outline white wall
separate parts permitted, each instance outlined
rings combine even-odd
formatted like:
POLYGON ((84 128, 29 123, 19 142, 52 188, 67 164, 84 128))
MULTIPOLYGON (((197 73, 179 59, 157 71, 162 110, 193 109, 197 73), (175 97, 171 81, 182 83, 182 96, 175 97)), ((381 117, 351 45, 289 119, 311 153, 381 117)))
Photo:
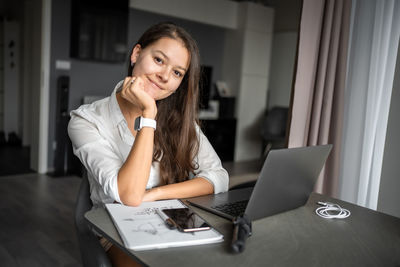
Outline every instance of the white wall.
POLYGON ((270 63, 272 45, 273 33, 274 10, 273 9, 251 3, 241 3, 239 9, 239 31, 242 35, 241 44, 242 42, 242 49, 239 53, 231 55, 232 57, 237 56, 241 57, 241 65, 237 66, 240 71, 239 87, 236 104, 237 123, 234 161, 246 161, 256 159, 260 157, 262 149, 262 141, 260 133, 260 127, 261 119, 266 109, 267 89, 269 81, 270 63))
POLYGON ((130 0, 130 7, 140 10, 147 11, 193 21, 212 25, 225 28, 236 29, 237 27, 237 18, 238 4, 232 1, 222 0, 167 0, 169 1, 161 0, 130 0))
POLYGON ((270 79, 268 89, 268 109, 277 106, 288 107, 290 102, 292 84, 294 72, 295 59, 297 46, 297 37, 298 35, 296 31, 291 31, 287 32, 275 32, 273 42, 273 53, 271 59, 270 79))
POLYGON ((400 218, 400 195, 399 191, 400 187, 400 166, 399 162, 400 150, 400 144, 399 140, 400 132, 400 76, 400 45, 399 47, 397 57, 396 69, 391 101, 391 104, 389 114, 387 130, 382 169, 377 210, 400 218))

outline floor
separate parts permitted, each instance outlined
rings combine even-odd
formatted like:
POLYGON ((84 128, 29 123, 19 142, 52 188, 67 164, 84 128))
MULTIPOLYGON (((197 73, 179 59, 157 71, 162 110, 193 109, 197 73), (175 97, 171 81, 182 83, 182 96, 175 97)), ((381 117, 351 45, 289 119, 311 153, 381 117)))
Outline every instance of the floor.
POLYGON ((1 211, 0 222, 0 258, 1 266, 81 266, 79 250, 73 220, 75 201, 79 186, 80 178, 74 177, 53 178, 47 175, 29 174, 0 177, 0 207, 1 211))

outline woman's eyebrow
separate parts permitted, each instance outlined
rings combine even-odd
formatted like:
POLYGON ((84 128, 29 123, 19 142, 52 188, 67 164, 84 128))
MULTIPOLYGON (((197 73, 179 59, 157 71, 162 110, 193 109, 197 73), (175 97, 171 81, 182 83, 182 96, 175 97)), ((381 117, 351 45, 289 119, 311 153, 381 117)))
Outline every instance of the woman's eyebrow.
MULTIPOLYGON (((168 60, 169 60, 169 58, 163 51, 159 50, 155 50, 155 52, 157 52, 161 54, 162 54, 162 56, 168 60)), ((179 66, 175 66, 178 68, 184 71, 185 72, 187 71, 186 68, 179 66)))

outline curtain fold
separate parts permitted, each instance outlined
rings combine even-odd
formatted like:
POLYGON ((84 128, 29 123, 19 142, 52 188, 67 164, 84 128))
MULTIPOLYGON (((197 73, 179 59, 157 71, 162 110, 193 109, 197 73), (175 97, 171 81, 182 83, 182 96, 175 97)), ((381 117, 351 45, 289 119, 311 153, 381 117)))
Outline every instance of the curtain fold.
POLYGON ((400 32, 400 1, 392 0, 324 0, 304 0, 300 28, 296 76, 292 93, 288 147, 320 145, 330 143, 335 145, 318 180, 315 191, 343 199, 376 210, 378 198, 386 132, 400 32))
POLYGON ((351 1, 341 0, 329 0, 325 1, 317 0, 304 0, 300 27, 297 69, 292 98, 292 104, 288 146, 292 147, 317 145, 331 143, 335 144, 331 154, 316 184, 315 191, 337 197, 337 190, 339 167, 340 145, 343 113, 343 95, 345 84, 347 53, 351 5, 351 1))
POLYGON ((351 43, 349 62, 349 69, 345 95, 345 111, 347 115, 345 122, 343 148, 341 159, 340 198, 375 210, 377 205, 388 116, 396 62, 400 31, 400 1, 388 0, 382 1, 366 0, 362 1, 354 0, 353 5, 351 43))

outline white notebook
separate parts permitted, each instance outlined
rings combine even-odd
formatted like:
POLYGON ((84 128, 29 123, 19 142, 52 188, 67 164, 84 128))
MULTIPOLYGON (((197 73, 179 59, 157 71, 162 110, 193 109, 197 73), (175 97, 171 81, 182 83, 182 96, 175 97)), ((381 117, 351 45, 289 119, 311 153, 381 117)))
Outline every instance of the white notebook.
POLYGON ((174 208, 180 208, 185 207, 178 199, 169 200, 150 202, 144 202, 138 207, 125 206, 120 204, 106 204, 106 208, 114 223, 126 248, 138 251, 143 250, 155 249, 171 247, 187 246, 214 243, 223 241, 223 236, 213 228, 210 230, 191 233, 184 233, 177 230, 170 230, 161 218, 156 212, 157 209, 174 208))

